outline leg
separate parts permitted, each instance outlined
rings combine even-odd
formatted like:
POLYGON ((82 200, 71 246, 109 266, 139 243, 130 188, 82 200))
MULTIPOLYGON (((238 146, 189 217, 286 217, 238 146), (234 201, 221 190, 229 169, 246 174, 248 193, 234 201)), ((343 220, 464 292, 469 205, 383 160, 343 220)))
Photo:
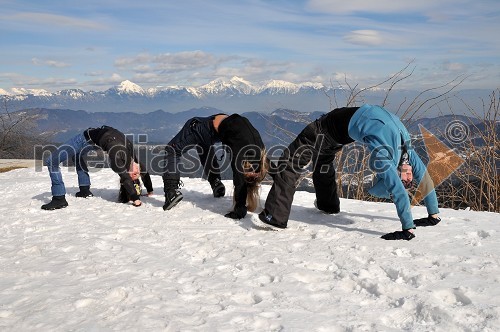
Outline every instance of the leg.
POLYGON ((93 149, 93 147, 89 145, 89 146, 85 147, 81 152, 73 156, 74 161, 77 173, 79 186, 80 191, 76 193, 75 197, 80 197, 85 198, 94 196, 90 191, 90 187, 91 183, 87 165, 84 157, 89 151, 93 149))
POLYGON ((205 178, 208 180, 212 188, 214 197, 223 197, 225 194, 225 187, 221 181, 220 174, 220 167, 214 149, 213 145, 200 145, 196 147, 202 165, 205 178))
POLYGON ((313 183, 316 194, 316 207, 321 210, 327 213, 336 213, 340 212, 340 201, 338 196, 336 179, 335 178, 335 169, 333 163, 336 152, 340 150, 343 146, 339 145, 333 145, 327 143, 324 149, 321 149, 319 156, 316 158, 316 162, 313 168, 313 183))
POLYGON ((220 167, 214 149, 214 145, 207 145, 203 144, 196 147, 200 160, 201 164, 203 168, 204 177, 210 182, 217 178, 220 178, 220 167))
POLYGON ((83 134, 79 134, 60 146, 57 150, 53 152, 49 158, 45 160, 45 164, 48 168, 51 181, 51 191, 53 198, 51 202, 42 206, 42 209, 48 210, 59 209, 68 205, 65 199, 66 191, 60 168, 60 164, 79 153, 88 144, 83 134))
POLYGON ((87 165, 85 160, 84 157, 87 153, 93 149, 93 147, 89 145, 80 152, 77 154, 73 156, 73 158, 75 165, 78 177, 78 180, 79 186, 89 186, 91 185, 90 178, 87 165))
POLYGON ((313 122, 303 130, 284 152, 278 163, 278 170, 274 177, 274 182, 266 200, 265 209, 259 216, 262 221, 278 227, 285 228, 290 214, 294 194, 296 189, 297 183, 307 165, 312 161, 313 157, 321 147, 323 137, 318 134, 319 132, 316 122, 313 122))
POLYGON ((187 121, 178 134, 170 141, 166 147, 165 164, 164 172, 162 177, 164 182, 165 202, 163 209, 168 210, 174 207, 183 198, 182 193, 178 190, 180 186, 180 174, 178 166, 181 155, 189 149, 200 144, 206 144, 211 138, 205 139, 206 133, 205 128, 209 122, 209 118, 194 118, 187 121))
POLYGON ((78 154, 88 145, 83 134, 79 134, 63 144, 55 151, 51 155, 46 161, 45 159, 45 165, 47 165, 51 179, 52 185, 51 191, 53 196, 65 195, 66 192, 60 169, 60 163, 61 163, 73 157, 78 154))
MULTIPOLYGON (((213 145, 216 140, 215 138, 216 134, 211 127, 212 117, 202 118, 199 117, 188 120, 176 136, 166 145, 165 166, 163 176, 165 193, 168 189, 172 189, 172 186, 179 182, 180 176, 178 165, 179 164, 181 155, 188 150, 199 145, 204 147, 213 145)), ((207 158, 211 159, 208 154, 207 158)))
POLYGON ((179 166, 180 158, 185 148, 193 142, 195 138, 191 128, 191 120, 188 121, 174 138, 169 142, 165 148, 165 163, 163 175, 164 189, 165 194, 168 192, 179 188, 180 177, 179 166))
POLYGON ((173 145, 166 145, 165 166, 165 170, 162 177, 163 178, 165 198, 165 203, 162 210, 169 210, 179 203, 183 198, 182 193, 178 190, 180 187, 180 174, 178 170, 178 166, 179 160, 181 156, 181 152, 173 145))

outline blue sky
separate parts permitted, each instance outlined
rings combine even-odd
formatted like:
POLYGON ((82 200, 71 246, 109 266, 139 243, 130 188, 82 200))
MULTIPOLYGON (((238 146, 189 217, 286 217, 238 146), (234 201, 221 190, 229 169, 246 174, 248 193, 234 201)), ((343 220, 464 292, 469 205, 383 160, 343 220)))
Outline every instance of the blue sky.
POLYGON ((0 0, 0 89, 8 90, 14 87, 43 88, 51 92, 63 89, 104 90, 127 79, 145 88, 171 85, 198 86, 215 79, 238 76, 255 83, 276 79, 294 82, 320 82, 327 85, 347 82, 364 87, 381 81, 410 63, 415 72, 398 86, 402 88, 424 89, 446 83, 458 77, 467 77, 460 87, 495 89, 500 87, 500 1, 496 0, 270 0, 182 0, 178 1, 124 0, 56 0, 46 1, 0 0))

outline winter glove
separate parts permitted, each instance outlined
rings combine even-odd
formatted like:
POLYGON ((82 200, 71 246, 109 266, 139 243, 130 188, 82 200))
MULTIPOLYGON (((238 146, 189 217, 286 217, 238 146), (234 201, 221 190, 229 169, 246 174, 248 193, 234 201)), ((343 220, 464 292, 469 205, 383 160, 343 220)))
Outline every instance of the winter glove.
POLYGON ((414 220, 414 224, 418 227, 434 226, 438 224, 441 220, 439 217, 435 218, 429 215, 428 217, 414 220))
POLYGON ((247 212, 247 210, 246 206, 242 206, 238 207, 239 206, 235 207, 234 211, 232 211, 226 214, 225 217, 233 219, 241 219, 245 217, 247 212))
POLYGON ((408 230, 404 230, 402 231, 397 231, 383 235, 383 236, 380 237, 385 240, 408 240, 408 241, 414 238, 415 236, 415 234, 414 234, 408 230))

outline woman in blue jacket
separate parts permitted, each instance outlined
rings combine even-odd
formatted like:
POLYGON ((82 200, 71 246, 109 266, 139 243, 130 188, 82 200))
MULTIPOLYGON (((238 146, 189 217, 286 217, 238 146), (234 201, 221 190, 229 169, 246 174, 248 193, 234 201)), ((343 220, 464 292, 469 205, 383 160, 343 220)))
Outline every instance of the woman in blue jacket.
POLYGON ((311 162, 313 163, 313 182, 316 193, 316 207, 327 213, 339 213, 340 205, 335 178, 335 171, 332 164, 336 153, 345 145, 355 141, 366 144, 370 152, 370 168, 376 172, 376 182, 368 192, 375 196, 393 199, 402 225, 402 230, 384 235, 383 239, 392 240, 404 239, 409 240, 413 238, 415 225, 422 226, 436 225, 440 220, 437 198, 433 186, 424 164, 412 148, 408 131, 397 117, 380 106, 366 104, 360 107, 347 107, 335 109, 327 114, 309 124, 289 146, 280 159, 278 167, 281 171, 274 174, 274 183, 267 198, 264 210, 259 214, 259 218, 265 223, 282 228, 286 228, 297 182, 300 177, 301 170, 311 162), (411 185, 412 177, 418 183, 425 179, 428 193, 424 199, 429 216, 413 221, 410 201, 406 188, 411 185), (412 173, 400 175, 402 169, 412 169, 412 173))

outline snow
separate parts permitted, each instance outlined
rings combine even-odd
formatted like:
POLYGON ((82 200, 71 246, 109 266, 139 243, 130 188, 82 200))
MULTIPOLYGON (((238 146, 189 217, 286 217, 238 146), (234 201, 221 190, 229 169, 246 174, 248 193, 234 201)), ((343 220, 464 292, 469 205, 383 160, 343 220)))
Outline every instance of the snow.
POLYGON ((197 92, 192 94, 197 95, 204 95, 229 93, 233 93, 236 91, 242 94, 247 95, 254 93, 255 89, 250 82, 244 80, 244 79, 234 76, 227 82, 220 78, 213 80, 207 84, 203 85, 196 89, 197 92))
POLYGON ((85 98, 86 94, 83 90, 79 89, 69 89, 65 90, 62 90, 57 92, 51 95, 60 96, 67 96, 75 100, 85 98))
MULTIPOLYGON (((214 95, 237 92, 244 95, 251 95, 266 92, 272 94, 276 93, 281 94, 296 94, 302 89, 311 89, 318 90, 326 88, 322 83, 306 82, 297 84, 281 80, 270 80, 261 85, 257 85, 237 76, 233 76, 228 82, 221 78, 215 79, 206 84, 197 87, 189 86, 185 87, 181 86, 169 85, 165 87, 157 87, 144 89, 139 85, 129 80, 124 80, 118 85, 106 90, 107 91, 124 95, 143 95, 153 97, 160 93, 167 91, 179 91, 184 89, 194 96, 198 98, 209 95, 214 95)), ((11 96, 16 96, 21 100, 29 95, 51 97, 69 94, 69 96, 75 99, 81 99, 92 92, 85 92, 79 89, 63 90, 51 93, 43 89, 12 88, 10 92, 0 88, 0 95, 11 96)))
POLYGON ((233 86, 239 91, 244 94, 250 94, 255 93, 256 90, 252 83, 242 78, 237 76, 233 76, 229 82, 233 86))
MULTIPOLYGON (((6 331, 370 331, 500 331, 500 245, 497 237, 500 231, 500 214, 442 209, 442 222, 437 226, 417 229, 417 237, 411 241, 383 241, 379 235, 401 228, 393 204, 341 199, 342 212, 338 215, 323 215, 313 208, 314 194, 297 191, 288 229, 276 231, 264 226, 252 212, 239 222, 223 217, 230 208, 233 197, 213 198, 208 183, 200 179, 183 178, 185 199, 170 211, 163 211, 162 181, 160 176, 152 176, 156 196, 143 198, 143 207, 115 203, 119 179, 110 169, 92 170, 94 198, 78 199, 74 195, 78 189, 76 174, 72 169, 62 168, 67 187, 69 207, 54 211, 43 211, 39 207, 50 199, 50 181, 46 170, 31 168, 0 173, 0 181, 4 193, 0 213, 0 330, 6 331)), ((426 215, 424 207, 414 207, 414 216, 426 215)), ((266 197, 269 186, 262 187, 262 198, 266 197)), ((224 181, 230 194, 231 181, 224 181)))
POLYGON ((116 87, 116 91, 118 91, 118 93, 127 94, 145 94, 145 92, 143 88, 136 84, 128 80, 124 80, 126 81, 123 81, 116 87))
POLYGON ((285 93, 294 94, 298 92, 300 88, 300 86, 296 84, 289 82, 281 80, 271 80, 266 83, 266 84, 261 87, 260 86, 259 92, 269 91, 269 93, 285 93))
POLYGON ((24 95, 43 96, 51 96, 51 93, 44 89, 36 89, 16 88, 12 88, 11 90, 13 95, 24 95))
POLYGON ((1 88, 0 89, 0 95, 4 95, 9 96, 12 95, 7 91, 1 88))

